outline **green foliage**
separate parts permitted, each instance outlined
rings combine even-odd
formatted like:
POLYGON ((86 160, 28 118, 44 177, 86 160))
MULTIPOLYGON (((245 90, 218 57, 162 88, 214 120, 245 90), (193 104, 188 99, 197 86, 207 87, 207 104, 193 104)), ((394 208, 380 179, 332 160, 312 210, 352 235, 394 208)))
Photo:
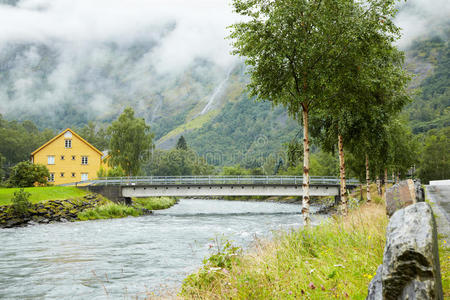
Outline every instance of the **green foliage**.
POLYGON ((247 94, 243 93, 237 102, 231 102, 227 103, 217 116, 208 122, 201 128, 185 135, 189 142, 190 147, 195 150, 198 154, 206 159, 209 164, 220 166, 239 164, 246 168, 252 168, 261 167, 266 159, 271 155, 279 154, 284 155, 282 144, 292 139, 295 131, 298 130, 299 125, 294 121, 289 119, 283 107, 277 106, 272 111, 270 102, 255 102, 248 98, 247 94))
POLYGON ((141 208, 149 210, 157 210, 166 209, 176 204, 177 200, 173 197, 149 197, 147 198, 133 198, 133 206, 137 208, 141 208))
POLYGON ((439 130, 430 130, 425 137, 423 145, 418 174, 423 183, 427 183, 431 180, 447 179, 450 178, 450 159, 449 155, 450 143, 450 126, 439 130))
POLYGON ((407 107, 404 112, 409 118, 412 129, 414 133, 422 133, 434 128, 441 128, 450 126, 450 52, 448 43, 450 32, 450 26, 444 27, 445 37, 434 36, 415 41, 408 51, 410 59, 409 67, 412 69, 424 70, 428 73, 418 72, 416 81, 418 82, 419 93, 415 97, 414 102, 407 107))
POLYGON ((11 187, 31 187, 36 184, 41 185, 47 185, 47 180, 50 175, 48 170, 46 166, 38 164, 34 164, 28 161, 24 161, 19 163, 11 169, 11 174, 7 184, 11 187))
POLYGON ((120 166, 116 166, 116 167, 109 168, 108 170, 103 169, 103 167, 101 167, 99 171, 97 173, 97 177, 122 177, 126 176, 125 172, 120 166))
MULTIPOLYGON (((310 161, 310 176, 339 176, 339 163, 338 156, 321 150, 311 154, 310 161)), ((280 175, 287 175, 300 176, 302 173, 303 164, 299 163, 298 162, 296 166, 291 166, 279 172, 280 175)))
POLYGON ((177 142, 176 146, 175 148, 179 150, 188 150, 188 147, 185 139, 183 135, 181 135, 177 142))
POLYGON ((142 211, 133 207, 125 205, 113 203, 108 203, 108 204, 85 210, 77 214, 78 219, 82 221, 100 219, 123 218, 123 217, 132 216, 136 217, 142 215, 142 211))
POLYGON ((31 202, 29 200, 31 194, 27 192, 22 188, 18 191, 14 192, 14 196, 11 200, 11 204, 12 203, 11 207, 13 214, 20 216, 26 215, 28 214, 28 210, 31 206, 31 202))
POLYGON ((82 221, 100 219, 122 218, 124 217, 131 216, 135 217, 144 215, 143 209, 152 210, 166 209, 172 206, 176 203, 176 199, 172 197, 152 197, 148 198, 137 198, 133 199, 133 206, 128 206, 126 205, 109 202, 103 205, 90 209, 85 210, 77 214, 78 219, 82 221))
POLYGON ((172 176, 195 175, 207 175, 214 174, 214 167, 206 163, 206 162, 203 158, 199 156, 191 149, 186 150, 176 149, 177 148, 168 151, 160 150, 154 151, 152 158, 148 165, 145 166, 145 170, 146 174, 156 176, 172 176))
POLYGON ((233 245, 229 240, 223 239, 220 240, 216 238, 215 240, 215 249, 212 243, 209 248, 214 250, 213 254, 203 260, 203 267, 196 273, 187 276, 183 283, 181 294, 185 296, 189 295, 192 289, 203 289, 210 285, 219 275, 218 274, 225 272, 225 274, 231 270, 233 266, 239 263, 239 257, 242 253, 242 248, 233 245))
POLYGON ((236 253, 228 264, 222 263, 222 256, 204 261, 204 266, 196 273, 189 275, 183 283, 181 296, 186 299, 213 299, 218 297, 222 299, 332 299, 364 299, 367 295, 367 287, 382 260, 385 242, 385 232, 388 221, 383 205, 368 205, 351 212, 346 218, 338 217, 320 226, 277 232, 273 241, 261 241, 247 254, 236 253), (221 267, 213 268, 221 263, 221 267))
POLYGON ((28 160, 32 151, 33 151, 46 142, 54 136, 54 132, 50 130, 39 131, 35 124, 30 121, 19 122, 15 121, 8 121, 3 118, 0 113, 0 163, 4 156, 3 162, 0 166, 4 170, 0 172, 9 176, 9 168, 21 161, 28 160))
POLYGON ((4 181, 5 172, 3 168, 4 164, 5 164, 6 159, 0 152, 0 183, 4 181))
POLYGON ((107 133, 107 129, 104 127, 99 127, 94 121, 90 121, 83 127, 75 130, 80 136, 91 144, 95 147, 101 151, 108 149, 109 145, 109 137, 107 133))
POLYGON ((153 135, 150 131, 150 127, 146 124, 144 119, 139 119, 134 116, 134 110, 128 106, 119 117, 118 120, 114 121, 108 129, 108 133, 111 137, 110 144, 110 155, 111 153, 110 164, 113 166, 120 166, 128 176, 135 176, 139 174, 143 162, 148 159, 152 148, 152 143, 153 135))

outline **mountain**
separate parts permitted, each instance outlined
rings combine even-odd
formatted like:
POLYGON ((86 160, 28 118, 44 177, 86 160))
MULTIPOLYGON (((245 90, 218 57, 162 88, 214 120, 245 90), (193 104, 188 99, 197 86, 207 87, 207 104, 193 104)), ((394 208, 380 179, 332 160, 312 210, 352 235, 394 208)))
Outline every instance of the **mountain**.
MULTIPOLYGON (((107 12, 101 4, 80 1, 74 14, 84 22, 61 22, 62 30, 57 29, 60 23, 45 23, 48 19, 60 21, 65 16, 72 17, 73 2, 64 0, 57 3, 49 1, 0 1, 0 16, 23 15, 22 21, 9 29, 16 35, 5 38, 0 32, 0 114, 8 120, 32 120, 40 129, 47 128, 59 130, 69 127, 81 127, 91 120, 106 126, 119 115, 126 106, 132 106, 140 117, 144 118, 154 131, 157 148, 166 149, 173 147, 180 135, 184 135, 189 145, 211 163, 220 165, 240 163, 249 167, 257 166, 263 158, 272 155, 277 157, 284 155, 283 144, 291 140, 299 131, 300 125, 288 117, 283 107, 273 107, 267 102, 256 102, 248 97, 246 68, 240 60, 229 55, 228 41, 223 41, 223 33, 216 33, 230 23, 230 19, 218 20, 216 3, 210 5, 201 16, 202 20, 197 20, 200 8, 194 0, 191 8, 186 5, 181 8, 169 7, 176 16, 160 16, 165 10, 154 11, 154 6, 129 7, 114 1, 107 12), (37 22, 21 31, 21 26, 30 15, 45 24, 37 22), (123 20, 115 15, 125 8, 133 13, 123 20), (102 13, 102 20, 98 19, 97 11, 91 15, 92 5, 102 13)), ((416 75, 410 89, 418 90, 413 101, 404 111, 415 133, 449 126, 449 55, 448 48, 449 22, 432 24, 440 29, 434 33, 420 31, 420 36, 414 35, 414 42, 400 45, 406 49, 406 67, 416 75)), ((419 1, 411 1, 402 9, 408 16, 421 13, 419 1)))

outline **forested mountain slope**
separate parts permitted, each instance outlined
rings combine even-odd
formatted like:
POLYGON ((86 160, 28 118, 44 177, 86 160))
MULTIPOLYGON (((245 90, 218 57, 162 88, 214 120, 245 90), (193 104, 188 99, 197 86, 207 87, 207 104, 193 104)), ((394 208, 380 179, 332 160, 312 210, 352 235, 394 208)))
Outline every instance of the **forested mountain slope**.
MULTIPOLYGON (((282 107, 271 107, 270 103, 256 102, 248 97, 245 86, 247 81, 246 68, 241 61, 216 55, 218 47, 205 51, 209 45, 204 44, 196 45, 195 53, 186 53, 191 49, 165 47, 165 42, 184 37, 178 33, 185 20, 168 19, 154 23, 143 24, 137 32, 132 27, 125 37, 113 31, 104 33, 96 39, 80 40, 78 36, 59 36, 48 40, 36 38, 20 40, 12 39, 0 44, 0 113, 6 120, 33 121, 39 129, 49 128, 56 131, 69 127, 81 127, 93 120, 99 127, 108 125, 128 106, 133 107, 139 117, 145 118, 154 132, 157 148, 166 149, 173 147, 179 136, 184 134, 190 146, 200 154, 208 156, 209 162, 219 165, 240 163, 250 167, 257 165, 261 159, 282 150, 283 144, 291 140, 300 130, 298 123, 290 119, 282 107), (184 53, 190 59, 180 60, 184 53)), ((418 75, 411 85, 411 91, 417 90, 414 100, 404 111, 415 133, 424 133, 431 129, 449 127, 449 52, 448 48, 449 22, 442 24, 438 33, 428 32, 423 34, 406 48, 406 63, 409 70, 418 75)), ((22 5, 25 11, 30 10, 28 1, 0 1, 0 5, 8 4, 8 8, 22 5)), ((417 9, 411 4, 402 11, 417 9)), ((32 8, 38 11, 45 11, 42 7, 32 8)), ((147 20, 147 14, 142 14, 143 20, 147 20)), ((113 25, 121 20, 114 20, 113 25)))

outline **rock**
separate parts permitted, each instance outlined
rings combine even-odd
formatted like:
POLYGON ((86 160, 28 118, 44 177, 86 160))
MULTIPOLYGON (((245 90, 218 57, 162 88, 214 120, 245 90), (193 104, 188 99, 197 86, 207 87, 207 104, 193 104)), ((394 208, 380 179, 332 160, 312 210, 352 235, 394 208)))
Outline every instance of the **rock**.
POLYGON ((424 196, 424 192, 421 186, 420 181, 414 181, 409 179, 394 185, 386 191, 386 208, 388 216, 392 216, 397 210, 418 202, 423 202, 425 197, 424 196))
POLYGON ((8 220, 5 224, 4 226, 7 228, 9 228, 19 226, 24 224, 23 220, 22 219, 18 219, 16 218, 14 219, 8 220))
POLYGON ((381 276, 383 268, 381 264, 377 269, 375 277, 371 280, 368 290, 368 295, 365 300, 378 300, 383 299, 382 294, 382 280, 381 276))
POLYGON ((29 221, 28 224, 28 225, 33 226, 34 225, 38 225, 38 223, 32 220, 33 221, 29 221))
POLYGON ((41 223, 49 223, 49 219, 45 218, 44 217, 41 221, 41 223))
POLYGON ((436 224, 431 208, 427 203, 422 202, 409 206, 394 213, 387 228, 387 238, 384 253, 382 270, 381 274, 383 295, 384 299, 408 299, 407 296, 411 299, 443 299, 438 251, 436 224))

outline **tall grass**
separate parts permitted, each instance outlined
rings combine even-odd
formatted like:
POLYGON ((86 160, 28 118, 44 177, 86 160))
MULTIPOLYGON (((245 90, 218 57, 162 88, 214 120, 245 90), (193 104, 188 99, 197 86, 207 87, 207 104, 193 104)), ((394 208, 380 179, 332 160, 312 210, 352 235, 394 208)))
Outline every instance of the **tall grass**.
POLYGON ((149 197, 147 198, 133 198, 133 205, 138 208, 143 208, 149 210, 155 210, 166 209, 176 204, 176 198, 172 197, 149 197))
POLYGON ((138 216, 143 215, 141 211, 133 207, 125 205, 113 203, 109 203, 107 204, 83 211, 78 214, 78 219, 82 221, 99 219, 122 218, 128 216, 138 216))
POLYGON ((100 219, 121 218, 129 216, 133 216, 135 217, 140 216, 145 214, 143 209, 150 210, 155 210, 164 209, 168 208, 172 206, 176 203, 176 198, 170 197, 152 197, 150 198, 139 198, 133 199, 133 205, 131 206, 109 202, 106 204, 90 209, 88 209, 82 212, 78 213, 78 219, 82 221, 100 219))
POLYGON ((231 256, 231 265, 223 268, 215 266, 209 261, 196 273, 186 277, 182 287, 181 296, 193 299, 319 299, 342 298, 362 299, 366 297, 368 285, 382 259, 385 242, 385 230, 388 222, 384 206, 371 203, 354 210, 347 217, 335 217, 329 222, 313 228, 306 228, 278 233, 272 241, 261 241, 249 252, 244 255, 231 256))

